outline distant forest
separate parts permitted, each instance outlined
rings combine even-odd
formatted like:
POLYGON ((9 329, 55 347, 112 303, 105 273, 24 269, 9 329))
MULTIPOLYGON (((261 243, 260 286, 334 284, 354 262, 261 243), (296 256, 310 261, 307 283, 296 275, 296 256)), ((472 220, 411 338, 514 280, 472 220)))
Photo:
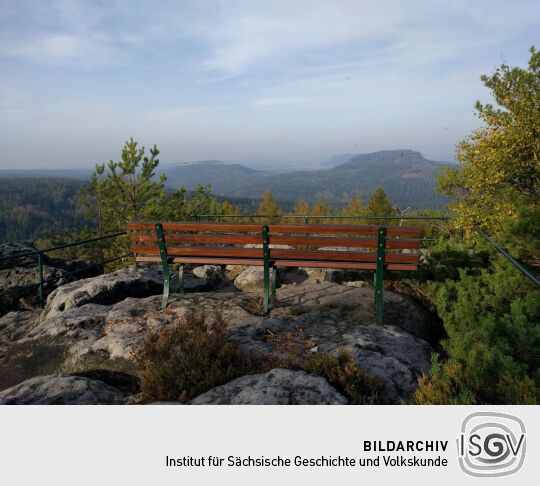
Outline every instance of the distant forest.
MULTIPOLYGON (((78 191, 87 185, 86 181, 71 179, 51 177, 0 177, 0 243, 18 240, 28 240, 38 244, 48 244, 58 238, 80 233, 86 227, 92 228, 94 223, 86 218, 79 202, 78 191)), ((225 198, 216 196, 218 202, 229 201, 245 213, 255 212, 261 199, 239 198, 229 197, 225 198)), ((287 205, 283 206, 288 209, 287 205)))
POLYGON ((77 191, 86 183, 83 181, 57 178, 39 177, 33 177, 27 178, 15 177, 13 178, 0 178, 0 243, 20 239, 25 239, 33 241, 48 239, 60 234, 72 233, 82 229, 87 223, 78 208, 77 191))

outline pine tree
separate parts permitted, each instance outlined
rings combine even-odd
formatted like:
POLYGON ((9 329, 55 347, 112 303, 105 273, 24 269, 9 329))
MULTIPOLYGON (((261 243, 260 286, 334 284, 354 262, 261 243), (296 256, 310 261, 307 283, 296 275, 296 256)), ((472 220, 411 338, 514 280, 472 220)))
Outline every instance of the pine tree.
POLYGON ((490 76, 482 76, 483 83, 490 91, 497 105, 476 103, 477 116, 484 122, 484 127, 478 129, 458 145, 457 158, 461 165, 459 168, 447 168, 438 179, 438 190, 453 197, 450 208, 457 216, 455 224, 468 234, 475 235, 475 229, 482 229, 506 245, 518 256, 540 265, 539 221, 540 214, 540 54, 532 47, 528 68, 512 67, 503 64, 490 76))
MULTIPOLYGON (((367 215, 372 216, 396 216, 396 211, 390 202, 382 187, 378 186, 373 193, 368 202, 367 209, 367 215)), ((377 219, 368 221, 372 224, 381 225, 387 225, 395 223, 395 220, 385 219, 377 219)))
POLYGON ((279 221, 282 214, 282 211, 278 204, 275 200, 271 191, 265 191, 262 200, 257 209, 257 214, 268 216, 263 220, 274 221, 279 221))

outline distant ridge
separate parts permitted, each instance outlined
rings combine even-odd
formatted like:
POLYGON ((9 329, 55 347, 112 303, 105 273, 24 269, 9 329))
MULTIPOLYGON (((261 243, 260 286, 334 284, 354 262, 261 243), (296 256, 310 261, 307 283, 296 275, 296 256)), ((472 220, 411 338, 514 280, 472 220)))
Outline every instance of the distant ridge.
POLYGON ((0 178, 27 177, 43 177, 62 178, 69 179, 86 180, 90 177, 92 170, 88 169, 15 169, 9 169, 5 170, 0 170, 0 178))
POLYGON ((354 154, 350 153, 352 154, 340 154, 332 156, 331 158, 322 164, 323 166, 334 167, 350 161, 353 157, 357 156, 359 154, 354 154))
POLYGON ((404 207, 409 206, 413 208, 441 208, 446 202, 446 198, 435 193, 435 178, 444 164, 425 159, 420 152, 406 149, 381 151, 365 154, 343 154, 333 157, 330 161, 343 160, 343 162, 329 169, 311 170, 296 170, 277 174, 260 171, 238 164, 228 164, 218 161, 205 161, 188 165, 167 166, 168 185, 174 187, 182 184, 191 191, 198 184, 211 184, 215 193, 224 196, 231 196, 245 198, 260 198, 265 190, 271 190, 278 200, 293 203, 302 197, 312 203, 320 193, 324 193, 333 205, 344 204, 352 193, 359 189, 365 200, 379 184, 388 194, 392 202, 404 207))

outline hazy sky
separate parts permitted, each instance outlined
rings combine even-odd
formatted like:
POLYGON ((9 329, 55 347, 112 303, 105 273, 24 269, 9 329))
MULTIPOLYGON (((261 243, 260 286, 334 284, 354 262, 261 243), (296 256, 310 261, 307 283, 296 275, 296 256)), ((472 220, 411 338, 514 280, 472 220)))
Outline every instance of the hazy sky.
POLYGON ((475 99, 488 100, 488 93, 479 80, 480 74, 489 73, 502 62, 525 65, 530 45, 540 44, 540 4, 539 0, 439 1, 289 0, 199 1, 71 0, 47 1, 0 0, 0 168, 90 167, 96 162, 118 158, 123 141, 131 135, 147 146, 157 143, 164 163, 216 158, 247 163, 318 163, 333 154, 401 148, 420 150, 427 158, 452 161, 455 144, 480 123, 473 115, 475 99))

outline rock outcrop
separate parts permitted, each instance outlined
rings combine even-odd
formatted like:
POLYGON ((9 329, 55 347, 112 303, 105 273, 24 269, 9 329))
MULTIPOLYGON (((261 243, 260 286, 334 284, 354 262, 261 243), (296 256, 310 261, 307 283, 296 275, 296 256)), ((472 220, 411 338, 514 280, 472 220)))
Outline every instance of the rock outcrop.
MULTIPOLYGON (((114 304, 128 297, 145 297, 151 295, 161 294, 163 289, 162 271, 161 266, 153 265, 144 266, 140 265, 134 265, 109 274, 105 274, 95 278, 76 281, 58 288, 49 295, 43 314, 44 319, 56 316, 69 309, 82 306, 88 303, 95 303, 105 305, 114 304)), ((197 278, 187 273, 184 277, 184 290, 189 292, 209 290, 209 283, 206 278, 197 278)), ((171 291, 175 292, 178 288, 178 276, 176 272, 171 272, 171 291)))
POLYGON ((122 404, 126 402, 125 396, 117 389, 108 385, 101 381, 78 376, 72 376, 59 373, 52 375, 35 377, 0 392, 0 405, 22 405, 26 404, 41 405, 83 405, 106 404, 122 404))
POLYGON ((331 386, 324 378, 307 374, 303 371, 293 371, 285 369, 274 369, 267 373, 243 376, 228 383, 210 390, 192 400, 193 405, 210 405, 227 404, 238 405, 242 404, 263 405, 341 405, 347 403, 347 399, 331 386))
MULTIPOLYGON (((51 390, 77 384, 77 391, 85 388, 73 376, 101 382, 114 388, 118 388, 118 379, 136 382, 140 371, 135 357, 147 335, 165 326, 171 326, 182 316, 191 311, 222 314, 227 322, 229 339, 246 351, 254 351, 260 356, 277 355, 293 347, 300 357, 303 353, 325 352, 334 355, 346 350, 368 375, 378 377, 383 384, 381 403, 401 403, 409 400, 421 375, 429 372, 433 321, 427 313, 410 298, 386 290, 384 296, 384 325, 375 324, 373 290, 326 282, 316 283, 311 279, 286 282, 288 272, 282 273, 283 283, 277 292, 277 301, 267 316, 261 315, 260 292, 238 291, 231 288, 221 288, 225 278, 220 267, 205 266, 185 275, 188 294, 173 293, 166 311, 160 309, 162 285, 160 266, 133 266, 110 274, 68 283, 57 289, 50 295, 45 309, 9 313, 0 318, 0 389, 11 389, 21 384, 17 397, 27 396, 28 380, 33 388, 46 390, 46 380, 52 380, 51 390), (208 291, 219 286, 219 291, 208 291)), ((323 379, 301 372, 276 369, 266 374, 245 376, 209 391, 195 399, 193 403, 343 403, 344 398, 323 379)), ((120 387, 127 403, 138 403, 130 396, 137 391, 127 391, 120 387)), ((54 393, 48 391, 42 395, 34 395, 37 402, 54 393)), ((248 272, 256 275, 256 266, 248 272)))
MULTIPOLYGON (((38 307, 39 301, 36 287, 25 288, 27 285, 36 285, 38 276, 37 250, 30 241, 15 241, 0 245, 0 291, 10 291, 5 297, 0 297, 0 315, 12 310, 25 310, 38 307)), ((42 266, 45 293, 78 279, 91 277, 100 274, 102 269, 95 266, 95 262, 84 260, 64 260, 43 255, 43 268, 42 266)))

